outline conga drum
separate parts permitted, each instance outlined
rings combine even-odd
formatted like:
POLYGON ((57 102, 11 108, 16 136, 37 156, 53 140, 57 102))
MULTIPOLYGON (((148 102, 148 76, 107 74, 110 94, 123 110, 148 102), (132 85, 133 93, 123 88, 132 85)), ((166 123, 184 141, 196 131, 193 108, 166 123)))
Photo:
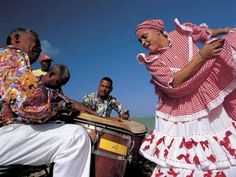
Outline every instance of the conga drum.
POLYGON ((103 118, 85 113, 81 113, 75 116, 74 119, 75 123, 80 125, 84 127, 88 133, 91 139, 92 145, 91 177, 122 177, 124 176, 127 165, 131 163, 135 163, 138 159, 139 155, 139 148, 144 137, 147 131, 145 126, 137 122, 128 120, 123 120, 121 121, 117 119, 107 118, 103 118))

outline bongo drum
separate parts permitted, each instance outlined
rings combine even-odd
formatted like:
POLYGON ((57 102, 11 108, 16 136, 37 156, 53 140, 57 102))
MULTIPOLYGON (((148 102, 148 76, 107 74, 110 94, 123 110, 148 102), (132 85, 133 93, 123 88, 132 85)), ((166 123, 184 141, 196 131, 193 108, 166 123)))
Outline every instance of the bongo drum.
POLYGON ((139 123, 134 121, 124 120, 120 121, 116 119, 108 118, 103 118, 85 113, 81 113, 75 116, 74 119, 75 123, 80 125, 84 127, 88 133, 91 139, 92 145, 91 177, 123 177, 125 173, 126 168, 129 163, 133 163, 138 160, 139 152, 139 148, 141 144, 142 140, 145 136, 146 132, 146 127, 139 123))

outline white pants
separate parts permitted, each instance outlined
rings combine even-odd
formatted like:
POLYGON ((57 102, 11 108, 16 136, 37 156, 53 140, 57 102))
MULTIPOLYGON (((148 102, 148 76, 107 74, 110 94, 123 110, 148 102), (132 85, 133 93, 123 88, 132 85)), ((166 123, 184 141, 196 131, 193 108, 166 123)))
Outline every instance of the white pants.
POLYGON ((16 164, 31 165, 35 165, 50 164, 51 162, 55 162, 53 173, 53 177, 89 177, 90 168, 91 148, 90 140, 88 135, 86 131, 81 126, 72 124, 51 124, 31 125, 15 124, 11 124, 0 128, 0 165, 11 165, 16 164))

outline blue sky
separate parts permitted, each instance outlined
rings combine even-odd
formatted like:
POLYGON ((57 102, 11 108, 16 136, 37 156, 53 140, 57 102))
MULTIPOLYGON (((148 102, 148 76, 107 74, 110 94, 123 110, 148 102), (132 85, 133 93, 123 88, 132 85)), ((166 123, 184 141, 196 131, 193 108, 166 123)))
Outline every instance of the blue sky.
MULTIPOLYGON (((5 44, 5 40, 8 33, 14 28, 18 27, 31 28, 39 34, 44 51, 52 56, 55 63, 67 64, 71 72, 71 78, 67 85, 63 87, 64 93, 68 96, 81 102, 83 95, 96 91, 100 79, 104 76, 112 77, 114 84, 112 95, 116 97, 130 110, 131 116, 147 116, 154 115, 155 106, 158 99, 154 92, 153 86, 149 83, 150 77, 145 68, 137 63, 136 58, 137 53, 142 52, 147 52, 139 44, 134 34, 134 30, 136 25, 146 19, 159 18, 165 20, 165 30, 169 31, 173 29, 173 22, 174 18, 178 18, 180 22, 190 21, 199 24, 205 22, 212 28, 223 27, 236 27, 236 15, 235 10, 236 4, 236 0, 197 0, 193 1, 187 0, 101 0, 12 0, 6 1, 1 1, 0 10, 0 23, 1 21, 0 40, 1 44, 5 44)), ((39 67, 39 63, 34 63, 33 68, 35 69, 39 67)))

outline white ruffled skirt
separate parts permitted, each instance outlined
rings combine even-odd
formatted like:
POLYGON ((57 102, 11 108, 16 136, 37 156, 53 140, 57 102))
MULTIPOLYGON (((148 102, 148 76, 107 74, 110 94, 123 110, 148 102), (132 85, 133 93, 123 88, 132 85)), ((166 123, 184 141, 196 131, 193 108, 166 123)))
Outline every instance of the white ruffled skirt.
POLYGON ((236 176, 236 122, 231 119, 227 114, 223 106, 219 106, 211 112, 211 114, 205 117, 189 121, 172 122, 161 118, 156 117, 156 127, 145 139, 140 149, 140 153, 146 158, 156 163, 157 165, 152 174, 153 177, 163 176, 192 177, 221 177, 226 176, 232 177, 236 176))

